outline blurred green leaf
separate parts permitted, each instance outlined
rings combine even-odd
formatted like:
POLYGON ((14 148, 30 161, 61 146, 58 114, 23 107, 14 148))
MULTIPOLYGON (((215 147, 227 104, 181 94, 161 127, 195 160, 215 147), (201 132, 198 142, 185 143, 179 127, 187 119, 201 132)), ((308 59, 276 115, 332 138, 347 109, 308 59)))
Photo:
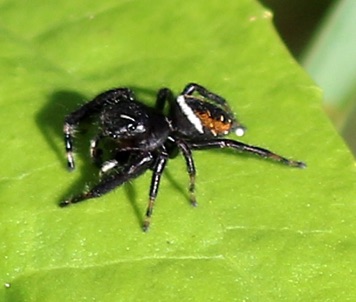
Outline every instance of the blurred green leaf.
POLYGON ((346 106, 347 102, 354 98, 350 97, 355 94, 356 74, 356 61, 355 57, 356 39, 354 32, 356 25, 356 2, 351 0, 342 0, 336 2, 320 25, 318 30, 305 53, 302 62, 305 67, 318 84, 322 87, 325 94, 325 101, 326 105, 342 109, 341 108, 346 106))
POLYGON ((356 126, 356 58, 355 54, 356 42, 356 37, 354 33, 356 26, 356 2, 352 0, 339 0, 333 5, 328 14, 320 25, 309 46, 305 52, 302 63, 316 82, 324 90, 324 104, 327 111, 339 132, 340 132, 355 155, 356 153, 356 142, 354 133, 356 126))
POLYGON ((38 1, 2 1, 0 12, 0 59, 2 78, 0 83, 2 167, 0 177, 1 206, 0 280, 2 301, 248 301, 347 301, 355 297, 355 168, 351 155, 330 125, 320 108, 320 91, 287 53, 271 25, 271 14, 251 0, 220 2, 208 1, 108 1, 104 3, 91 1, 45 3, 38 1), (163 177, 150 233, 141 232, 142 217, 146 206, 150 177, 149 173, 99 199, 64 209, 57 207, 58 202, 97 181, 97 172, 91 165, 87 153, 89 133, 78 133, 77 171, 69 174, 66 170, 61 130, 64 116, 103 90, 119 86, 132 86, 144 102, 153 104, 155 90, 166 85, 178 92, 190 81, 198 82, 226 97, 248 130, 244 142, 266 147, 283 155, 306 161, 309 167, 304 170, 294 169, 252 157, 221 150, 194 152, 198 172, 197 185, 198 208, 190 209, 187 197, 187 177, 183 158, 171 160, 163 177))

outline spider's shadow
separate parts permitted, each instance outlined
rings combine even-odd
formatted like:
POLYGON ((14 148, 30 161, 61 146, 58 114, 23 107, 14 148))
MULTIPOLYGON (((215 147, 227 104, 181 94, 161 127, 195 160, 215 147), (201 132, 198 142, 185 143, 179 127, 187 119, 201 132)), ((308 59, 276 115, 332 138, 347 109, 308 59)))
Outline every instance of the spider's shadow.
MULTIPOLYGON (((54 92, 48 97, 48 101, 38 113, 36 116, 36 123, 47 143, 49 147, 56 156, 57 160, 61 163, 62 169, 67 170, 67 166, 63 140, 63 127, 64 117, 76 109, 89 100, 87 97, 75 91, 65 90, 59 90, 54 92)), ((56 202, 59 203, 67 198, 84 190, 86 186, 92 186, 99 181, 98 167, 93 164, 89 154, 89 141, 96 133, 97 129, 93 121, 88 121, 80 126, 77 130, 75 141, 75 157, 76 161, 83 161, 85 164, 73 171, 82 176, 70 186, 56 202)), ((137 203, 136 193, 134 185, 129 181, 123 187, 137 219, 141 226, 143 222, 143 210, 137 203)), ((156 96, 156 92, 152 90, 138 87, 130 87, 139 97, 144 103, 153 105, 156 96)), ((172 184, 176 189, 186 196, 185 190, 179 185, 169 173, 165 173, 172 184)))
MULTIPOLYGON (((56 156, 57 161, 61 163, 62 169, 67 170, 66 155, 65 155, 63 139, 63 129, 64 117, 84 103, 87 98, 81 94, 74 91, 64 90, 54 91, 48 98, 48 101, 38 113, 36 117, 37 124, 49 147, 56 156)), ((60 198, 61 199, 57 201, 58 203, 72 194, 77 193, 84 189, 86 183, 94 181, 95 177, 94 176, 97 172, 94 165, 85 165, 79 169, 75 169, 73 173, 77 173, 79 172, 82 177, 71 186, 60 198)), ((77 134, 78 138, 75 142, 76 155, 75 153, 76 160, 80 159, 84 161, 90 160, 87 147, 89 149, 88 141, 85 142, 89 135, 84 124, 84 127, 80 127, 77 134)))

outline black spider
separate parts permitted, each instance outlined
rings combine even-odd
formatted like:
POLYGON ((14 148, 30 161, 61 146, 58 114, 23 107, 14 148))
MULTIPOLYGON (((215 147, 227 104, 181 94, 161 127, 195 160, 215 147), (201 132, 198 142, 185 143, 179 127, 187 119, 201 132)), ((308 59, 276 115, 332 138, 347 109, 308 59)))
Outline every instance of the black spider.
POLYGON ((149 169, 153 171, 149 193, 149 200, 143 227, 145 231, 149 228, 153 208, 158 191, 161 176, 169 158, 175 157, 179 150, 184 156, 190 180, 189 188, 191 204, 196 205, 195 192, 195 180, 196 172, 191 149, 233 148, 239 151, 252 153, 281 162, 287 165, 301 168, 305 167, 305 163, 287 159, 268 150, 221 137, 233 132, 239 135, 244 135, 244 128, 237 121, 227 103, 223 98, 197 84, 192 83, 187 85, 180 95, 176 99, 170 89, 164 88, 158 92, 155 108, 149 107, 137 101, 132 91, 127 88, 120 88, 106 91, 67 116, 64 125, 64 135, 69 169, 74 169, 73 148, 73 133, 77 124, 92 116, 96 116, 100 124, 99 134, 91 140, 90 149, 91 156, 98 161, 102 157, 98 144, 103 138, 113 141, 111 159, 101 163, 101 172, 104 176, 99 183, 88 191, 63 201, 60 205, 65 206, 103 195, 131 179, 139 176, 149 169), (166 103, 168 103, 168 115, 163 113, 166 103))

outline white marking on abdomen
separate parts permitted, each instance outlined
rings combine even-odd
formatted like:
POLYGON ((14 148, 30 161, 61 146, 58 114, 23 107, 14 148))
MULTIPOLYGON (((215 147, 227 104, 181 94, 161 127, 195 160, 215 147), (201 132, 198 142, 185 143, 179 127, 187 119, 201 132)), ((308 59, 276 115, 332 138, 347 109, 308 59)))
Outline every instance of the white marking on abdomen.
POLYGON ((200 119, 196 116, 192 109, 188 106, 183 95, 179 95, 181 96, 178 96, 177 101, 182 111, 188 119, 198 132, 203 133, 204 133, 203 126, 200 119))

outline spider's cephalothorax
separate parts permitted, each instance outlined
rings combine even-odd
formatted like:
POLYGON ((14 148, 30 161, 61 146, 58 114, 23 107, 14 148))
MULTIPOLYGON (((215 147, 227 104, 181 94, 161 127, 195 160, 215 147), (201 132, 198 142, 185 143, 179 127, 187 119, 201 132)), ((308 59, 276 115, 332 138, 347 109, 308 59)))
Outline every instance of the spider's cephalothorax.
POLYGON ((155 107, 149 107, 137 101, 132 91, 127 88, 120 88, 106 91, 67 116, 64 125, 64 135, 69 169, 74 169, 73 146, 73 133, 76 125, 89 117, 96 116, 99 122, 100 129, 96 137, 91 140, 90 148, 91 156, 97 161, 101 162, 101 172, 103 176, 100 182, 88 191, 63 201, 60 205, 65 206, 88 199, 101 196, 131 179, 139 176, 149 169, 153 171, 149 193, 149 200, 143 228, 148 230, 155 200, 157 195, 161 176, 169 158, 175 157, 180 150, 185 159, 190 180, 189 188, 191 204, 196 205, 195 192, 195 178, 196 172, 191 150, 196 149, 231 148, 239 151, 252 153, 281 162, 287 165, 302 168, 306 165, 302 162, 290 160, 265 149, 222 137, 232 132, 240 136, 244 134, 244 127, 239 124, 226 101, 221 97, 196 84, 192 83, 187 85, 181 94, 176 99, 171 90, 167 88, 159 89, 155 107), (108 139, 114 142, 111 154, 112 158, 102 162, 100 149, 97 147, 102 139, 108 139), (164 114, 165 103, 168 103, 168 113, 164 114))

